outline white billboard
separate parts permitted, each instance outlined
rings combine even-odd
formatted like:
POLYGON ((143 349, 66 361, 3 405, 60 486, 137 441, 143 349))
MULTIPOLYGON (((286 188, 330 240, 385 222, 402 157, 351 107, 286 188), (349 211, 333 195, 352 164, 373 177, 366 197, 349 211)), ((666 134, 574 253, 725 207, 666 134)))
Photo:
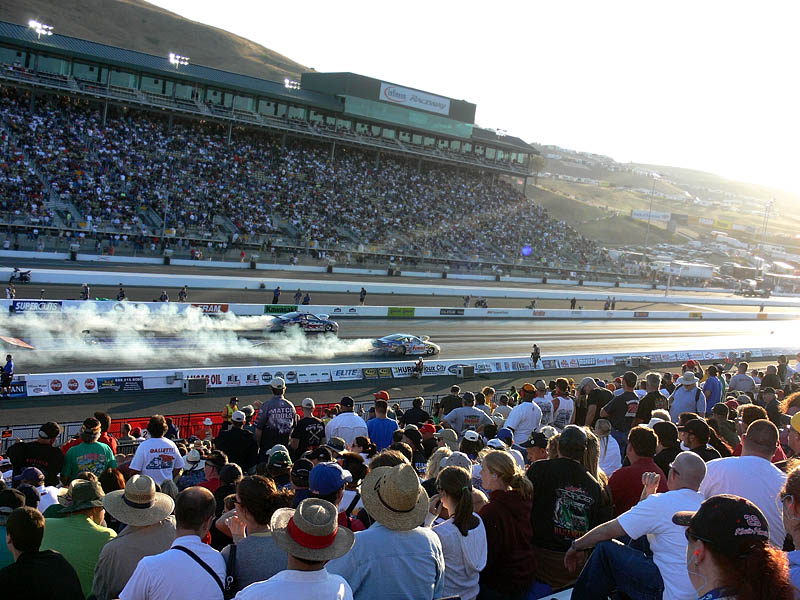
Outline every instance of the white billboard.
POLYGON ((446 98, 382 82, 380 90, 380 100, 402 105, 444 115, 449 115, 450 105, 450 100, 446 98))
MULTIPOLYGON (((652 211, 650 214, 650 221, 666 222, 670 221, 671 217, 671 213, 665 212, 652 211)), ((632 216, 634 219, 646 221, 648 220, 648 210, 632 210, 632 216)))

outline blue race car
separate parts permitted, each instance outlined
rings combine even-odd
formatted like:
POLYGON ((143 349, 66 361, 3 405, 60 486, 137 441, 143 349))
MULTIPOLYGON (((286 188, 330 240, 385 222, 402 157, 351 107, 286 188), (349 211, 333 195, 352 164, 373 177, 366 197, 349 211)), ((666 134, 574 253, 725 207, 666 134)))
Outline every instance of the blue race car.
POLYGON ((378 338, 372 342, 372 352, 391 355, 434 355, 440 353, 440 348, 437 344, 430 342, 428 336, 417 336, 409 334, 397 333, 378 338))
POLYGON ((304 312, 294 311, 275 317, 272 322, 269 330, 273 332, 280 331, 285 331, 298 326, 304 333, 316 333, 331 332, 338 335, 339 326, 337 322, 330 320, 327 315, 316 315, 304 312))

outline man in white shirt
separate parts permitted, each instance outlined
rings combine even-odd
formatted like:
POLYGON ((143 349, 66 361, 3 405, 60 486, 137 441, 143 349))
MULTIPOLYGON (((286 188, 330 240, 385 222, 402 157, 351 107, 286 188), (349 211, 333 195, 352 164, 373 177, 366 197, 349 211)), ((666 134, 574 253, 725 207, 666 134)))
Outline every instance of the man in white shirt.
POLYGON ((753 392, 757 384, 751 376, 746 373, 750 365, 746 362, 740 362, 737 367, 737 373, 731 377, 731 379, 728 385, 728 390, 730 391, 753 392))
POLYGON ((526 386, 530 386, 530 391, 534 393, 533 402, 542 410, 541 425, 552 425, 554 417, 553 410, 552 394, 544 381, 540 379, 535 382, 534 387, 529 384, 525 384, 520 391, 520 397, 521 399, 526 391, 526 386))
POLYGON ((707 474, 699 490, 705 498, 721 494, 730 494, 743 497, 754 503, 762 512, 768 521, 771 544, 778 548, 782 548, 785 535, 781 506, 778 499, 787 475, 770 463, 778 443, 778 431, 774 424, 763 418, 751 423, 742 438, 742 455, 738 457, 729 457, 712 460, 707 463, 707 474))
POLYGON ((160 554, 142 558, 130 579, 120 594, 120 600, 220 600, 224 598, 223 588, 226 575, 226 566, 222 555, 210 546, 202 542, 210 528, 215 516, 216 502, 212 493, 207 489, 195 486, 186 489, 179 494, 175 502, 176 537, 169 550, 160 554))
MULTIPOLYGON (((538 392, 534 392, 533 387, 527 383, 521 387, 520 403, 513 408, 505 422, 504 427, 513 431, 514 442, 518 444, 527 440, 532 432, 538 430, 542 423, 543 415, 542 410, 535 400, 533 394, 538 392)), ((552 414, 552 403, 551 405, 551 416, 552 414)))
POLYGON ((354 402, 352 397, 344 396, 340 402, 341 412, 326 425, 325 431, 327 440, 336 437, 343 438, 349 449, 356 437, 361 436, 368 437, 368 431, 366 422, 359 416, 354 413, 354 402))
POLYGON ((156 484, 161 485, 164 481, 175 478, 184 466, 184 461, 173 441, 162 436, 167 432, 166 419, 161 415, 153 415, 150 419, 147 428, 150 437, 139 445, 130 464, 130 470, 134 473, 146 475, 152 479, 156 484))
POLYGON ((661 476, 654 473, 644 473, 642 480, 644 485, 641 501, 614 520, 596 527, 574 542, 565 556, 565 566, 573 572, 577 567, 579 555, 589 548, 596 547, 576 582, 572 593, 574 598, 592 598, 607 597, 615 590, 633 597, 661 597, 665 600, 692 600, 697 597, 687 574, 686 552, 687 544, 683 528, 673 524, 671 511, 697 511, 704 499, 698 490, 706 472, 706 465, 696 453, 684 452, 676 457, 667 477, 668 492, 655 494, 661 476), (625 535, 636 539, 646 534, 652 553, 652 558, 629 545, 624 545, 614 539, 625 535))
POLYGON ((254 583, 244 588, 235 597, 240 600, 259 600, 263 598, 282 598, 294 600, 317 600, 323 598, 333 600, 353 600, 352 589, 343 577, 328 572, 325 567, 328 561, 346 554, 354 545, 354 533, 346 528, 337 526, 338 508, 324 499, 308 498, 301 502, 296 510, 285 508, 277 510, 271 518, 270 527, 275 545, 288 553, 288 569, 278 573, 266 581, 254 583))

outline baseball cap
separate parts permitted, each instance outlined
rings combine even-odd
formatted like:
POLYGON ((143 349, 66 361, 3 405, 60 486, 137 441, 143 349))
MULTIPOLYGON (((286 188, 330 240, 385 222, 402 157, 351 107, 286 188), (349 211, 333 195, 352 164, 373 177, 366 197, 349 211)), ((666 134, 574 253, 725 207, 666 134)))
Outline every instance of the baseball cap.
POLYGON ((435 433, 434 436, 436 439, 440 439, 444 441, 448 447, 451 447, 451 449, 455 449, 457 447, 458 437, 454 430, 445 428, 435 433))
POLYGON ((337 455, 347 450, 345 441, 343 438, 334 436, 329 439, 325 446, 327 448, 337 455))
POLYGON ((320 462, 329 462, 332 460, 333 456, 330 450, 326 446, 322 446, 312 450, 308 451, 303 454, 303 458, 310 460, 308 461, 316 460, 320 462))
POLYGON ((310 471, 312 470, 314 466, 312 462, 305 458, 299 458, 292 466, 290 477, 293 484, 300 487, 308 487, 310 471))
POLYGON ((23 481, 38 484, 44 481, 44 475, 41 470, 35 467, 26 467, 20 474, 13 477, 13 481, 23 481))
POLYGON ((418 430, 422 433, 436 434, 436 428, 433 424, 429 423, 424 423, 418 430))
POLYGON ((313 467, 309 475, 309 488, 311 492, 322 496, 326 496, 341 489, 347 483, 352 481, 352 477, 349 471, 345 470, 337 463, 333 462, 327 463, 320 463, 313 467))
POLYGON ((51 421, 42 425, 39 430, 38 435, 39 439, 51 439, 55 438, 59 436, 62 430, 58 423, 51 421))
POLYGON ((245 413, 239 410, 233 412, 231 418, 232 422, 240 423, 245 421, 245 413))
POLYGON ((463 433, 463 438, 471 442, 475 442, 479 441, 480 437, 480 436, 477 431, 472 430, 468 430, 463 433))
POLYGON ((761 510, 749 500, 735 495, 722 494, 713 496, 705 500, 697 511, 683 511, 675 513, 672 518, 674 524, 688 528, 688 534, 713 546, 715 550, 724 554, 739 557, 760 546, 766 545, 769 541, 769 525, 761 510))
POLYGON ((315 407, 315 403, 313 399, 309 397, 302 399, 301 405, 303 408, 307 408, 314 409, 315 407))
POLYGON ((691 419, 683 426, 678 427, 678 432, 688 432, 700 438, 706 439, 710 436, 709 432, 710 428, 706 422, 700 419, 691 419))
POLYGON ((280 377, 274 377, 276 378, 272 378, 269 384, 270 388, 281 389, 285 389, 286 385, 284 379, 280 377))
POLYGON ((575 425, 568 425, 563 430, 559 438, 559 448, 570 448, 578 450, 585 450, 588 440, 585 431, 581 428, 575 425))
POLYGON ((727 418, 729 414, 729 407, 724 403, 719 402, 713 406, 711 412, 727 418))
POLYGON ((283 468, 290 467, 292 464, 291 458, 287 452, 282 450, 279 450, 273 453, 272 453, 268 460, 268 466, 273 467, 279 468, 283 468))
POLYGON ((447 466, 461 467, 469 471, 472 469, 472 462, 466 454, 457 450, 449 456, 444 458, 440 462, 440 466, 443 468, 447 466))
POLYGON ((487 445, 492 448, 499 450, 507 450, 506 444, 501 440, 497 438, 493 438, 487 442, 487 445))
POLYGON ((496 437, 504 442, 509 445, 513 444, 513 433, 511 429, 504 427, 499 429, 496 435, 496 437))
POLYGON ((354 405, 354 401, 352 397, 348 396, 344 396, 341 400, 340 402, 341 406, 349 407, 353 407, 354 405))
POLYGON ((422 440, 422 436, 418 429, 415 428, 413 429, 406 427, 404 431, 403 435, 417 444, 421 444, 422 440))
MULTIPOLYGON (((528 392, 532 393, 535 392, 536 388, 533 384, 529 383, 526 383, 521 386, 520 391, 523 392, 528 392)), ((537 388, 539 382, 537 380, 537 388)))
POLYGON ((534 447, 546 449, 548 444, 548 440, 546 436, 542 433, 538 431, 534 431, 527 440, 520 444, 521 447, 526 448, 532 448, 534 447))
POLYGON ((790 423, 791 427, 797 432, 800 433, 800 411, 792 415, 790 423))
POLYGON ((665 447, 667 443, 677 444, 679 439, 677 426, 673 423, 669 421, 663 421, 660 423, 656 423, 653 427, 653 429, 656 434, 661 445, 665 447))
POLYGON ((729 407, 728 408, 733 410, 736 411, 740 405, 738 401, 736 399, 726 400, 725 405, 729 407))
POLYGON ((768 394, 766 393, 772 394, 776 394, 775 389, 772 387, 766 387, 762 389, 761 390, 762 394, 768 394))
POLYGON ((384 390, 380 391, 374 394, 375 399, 380 399, 384 400, 388 402, 390 400, 390 396, 388 392, 384 390))

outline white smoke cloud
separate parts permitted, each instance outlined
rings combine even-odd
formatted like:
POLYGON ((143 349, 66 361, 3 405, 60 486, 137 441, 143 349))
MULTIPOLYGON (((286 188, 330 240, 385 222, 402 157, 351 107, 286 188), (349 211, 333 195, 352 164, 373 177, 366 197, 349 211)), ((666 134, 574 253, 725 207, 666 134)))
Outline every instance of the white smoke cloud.
POLYGON ((155 369, 178 365, 188 367, 234 359, 254 364, 277 360, 328 359, 364 356, 371 346, 371 339, 340 339, 332 334, 317 334, 307 335, 295 328, 287 332, 266 333, 273 319, 272 315, 238 316, 231 313, 207 315, 195 308, 179 313, 176 305, 166 304, 154 313, 142 305, 119 303, 111 312, 99 312, 90 304, 59 313, 45 314, 38 313, 0 314, 0 335, 16 337, 33 346, 34 350, 8 346, 19 365, 43 366, 82 363, 97 363, 155 369))

